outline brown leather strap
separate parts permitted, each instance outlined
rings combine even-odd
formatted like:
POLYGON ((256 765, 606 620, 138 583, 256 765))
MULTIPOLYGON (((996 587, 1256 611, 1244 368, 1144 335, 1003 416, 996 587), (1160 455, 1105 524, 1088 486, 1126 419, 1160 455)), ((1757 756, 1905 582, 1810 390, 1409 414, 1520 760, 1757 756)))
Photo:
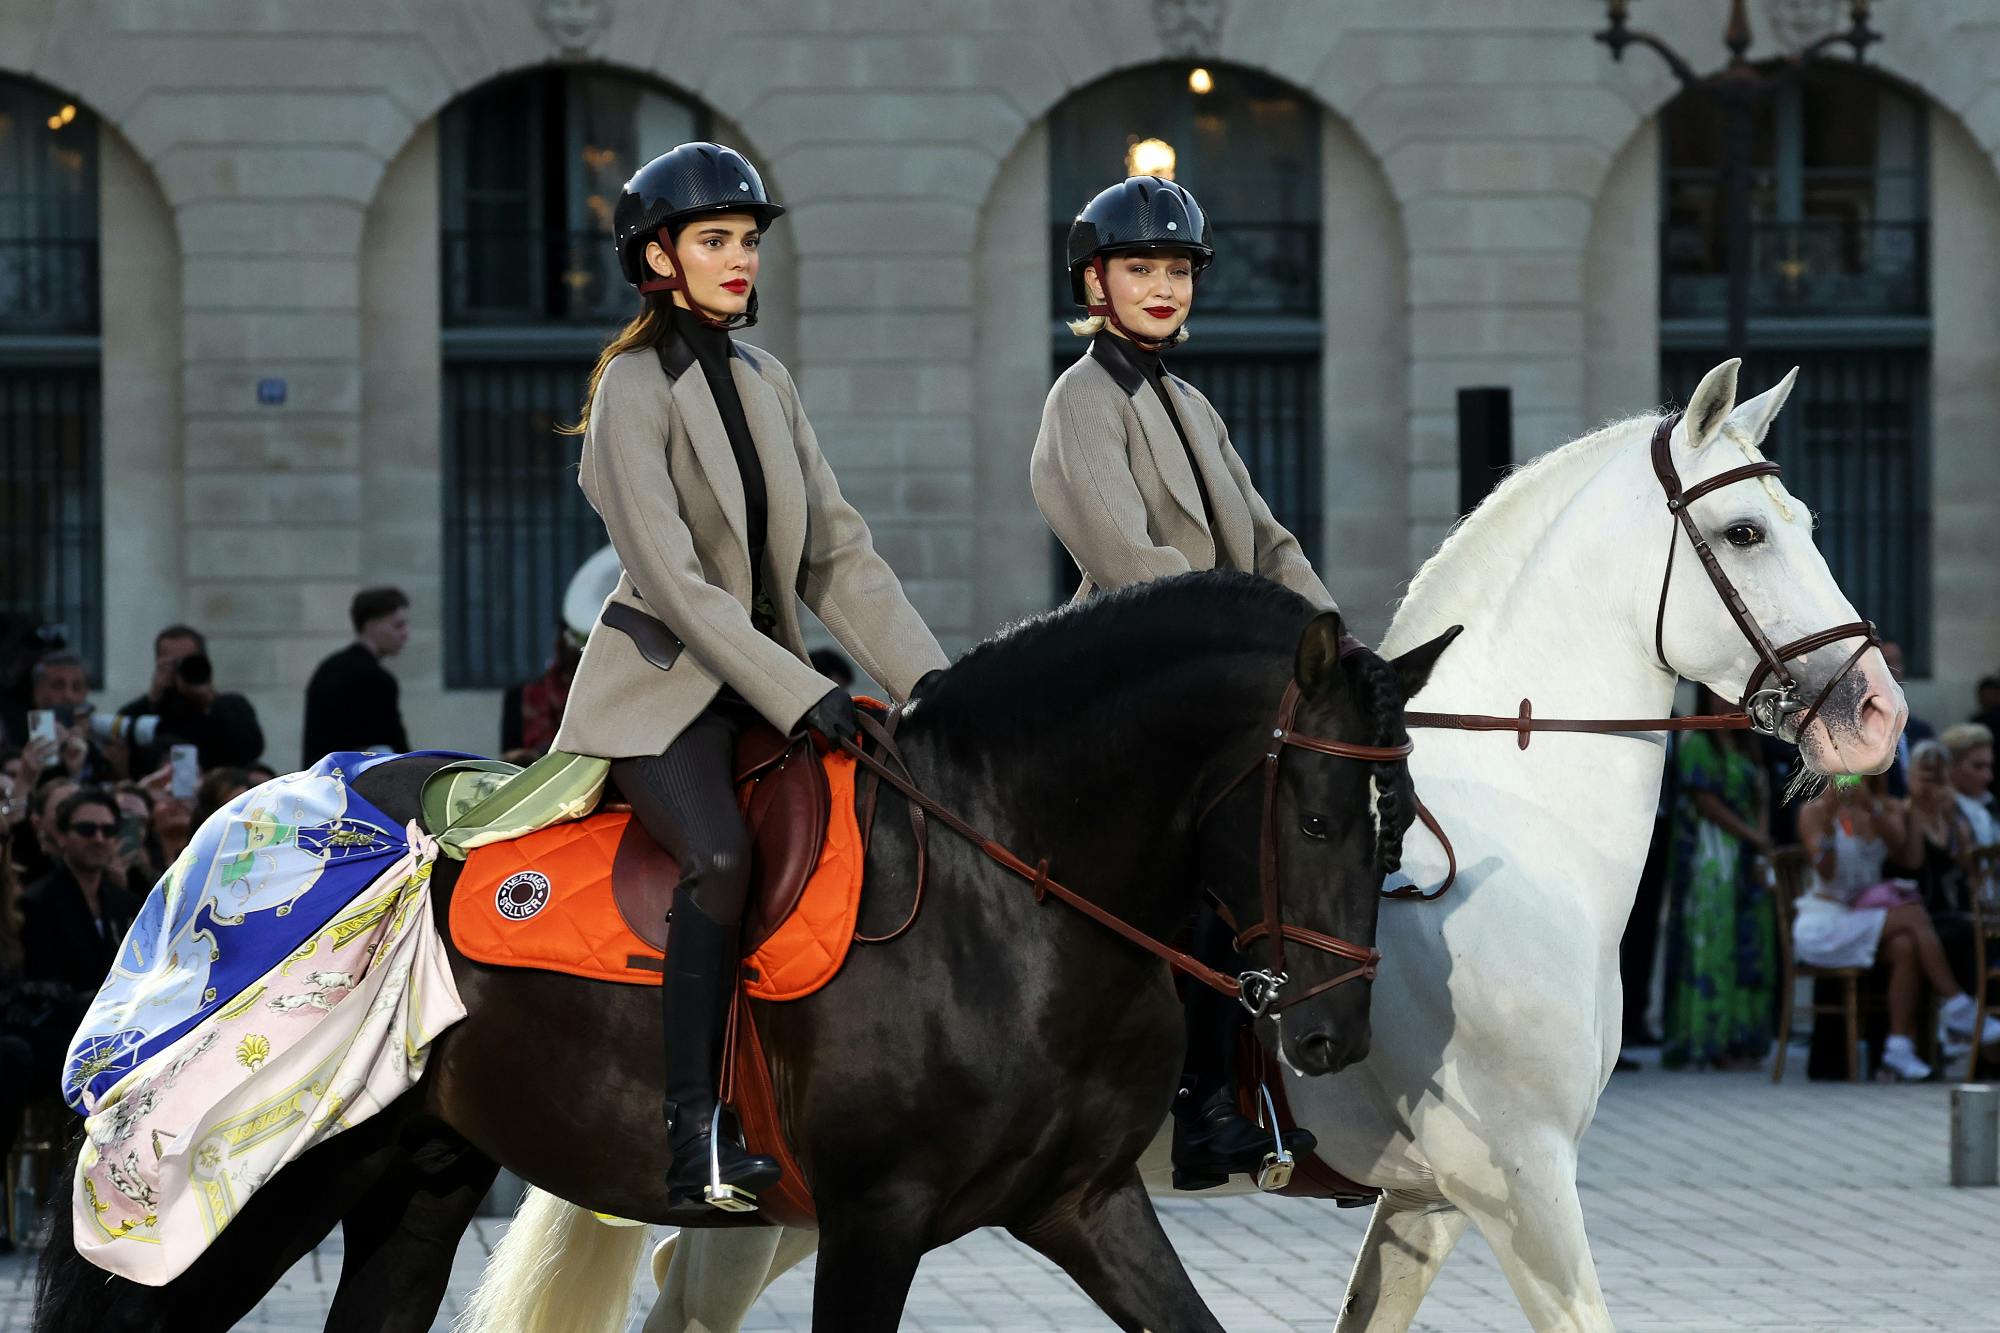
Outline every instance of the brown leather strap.
POLYGON ((1514 716, 1419 712, 1408 712, 1405 716, 1406 727, 1476 731, 1506 731, 1518 733, 1518 748, 1526 750, 1533 732, 1561 732, 1595 734, 1638 733, 1653 731, 1711 731, 1748 729, 1752 720, 1744 713, 1644 719, 1566 719, 1533 717, 1529 700, 1523 700, 1520 713, 1514 716))
MULTIPOLYGON (((915 923, 920 913, 927 883, 928 863, 928 831, 922 807, 911 801, 907 806, 915 847, 916 869, 912 903, 907 916, 894 930, 878 936, 863 935, 857 930, 853 937, 855 943, 871 945, 891 942, 906 933, 915 923)), ((856 715, 862 729, 907 778, 910 770, 893 736, 904 714, 900 708, 888 713, 885 723, 878 723, 864 712, 856 715)), ((861 841, 863 861, 866 865, 881 777, 871 770, 866 779, 861 841)))
POLYGON ((1440 843, 1447 857, 1447 874, 1443 882, 1435 888, 1427 891, 1413 884, 1382 891, 1383 898, 1428 901, 1441 896, 1454 885, 1457 872, 1455 851, 1441 824, 1420 798, 1415 804, 1418 818, 1440 843))

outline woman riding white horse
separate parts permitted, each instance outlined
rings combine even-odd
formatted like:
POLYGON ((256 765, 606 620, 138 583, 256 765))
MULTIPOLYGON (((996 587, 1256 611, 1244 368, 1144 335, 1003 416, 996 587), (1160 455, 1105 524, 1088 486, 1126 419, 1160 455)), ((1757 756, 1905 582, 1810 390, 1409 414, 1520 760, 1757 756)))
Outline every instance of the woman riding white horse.
MULTIPOLYGON (((1339 1330, 1405 1330, 1468 1220, 1484 1233, 1535 1329, 1609 1330, 1575 1182, 1579 1146, 1616 1057, 1622 1021, 1616 950, 1646 851, 1664 758, 1657 731, 1609 735, 1533 734, 1525 751, 1512 735, 1420 730, 1411 772, 1461 854, 1457 885, 1437 902, 1385 904, 1377 936, 1385 961, 1373 988, 1371 1054, 1338 1075, 1286 1081, 1292 1107, 1335 1169, 1383 1189, 1350 1281, 1339 1330)), ((1434 674, 1421 702, 1429 709, 1511 714, 1526 697, 1541 718, 1665 718, 1679 674, 1738 700, 1758 668, 1758 653, 1685 547, 1648 449, 1659 417, 1622 421, 1559 450, 1507 481, 1415 578, 1383 646, 1391 654, 1460 621, 1469 628, 1434 674), (1682 572, 1665 579, 1670 553, 1682 572)), ((1699 495, 1687 509, 1725 576, 1774 643, 1856 620, 1811 540, 1812 514, 1774 479, 1759 477, 1699 495)), ((1879 652, 1846 639, 1790 662, 1801 703, 1826 695, 1809 723, 1803 708, 1774 719, 1819 773, 1879 772, 1892 761, 1907 707, 1879 652)), ((810 1251, 811 1237, 727 1231, 680 1238, 655 1259, 666 1281, 648 1330, 734 1329, 765 1282, 810 1251)), ((1685 489, 1754 461, 1793 380, 1737 406, 1735 360, 1704 377, 1668 441, 1667 458, 1685 489)), ((1442 849, 1414 833, 1403 865, 1413 881, 1433 885, 1446 873, 1442 849)))

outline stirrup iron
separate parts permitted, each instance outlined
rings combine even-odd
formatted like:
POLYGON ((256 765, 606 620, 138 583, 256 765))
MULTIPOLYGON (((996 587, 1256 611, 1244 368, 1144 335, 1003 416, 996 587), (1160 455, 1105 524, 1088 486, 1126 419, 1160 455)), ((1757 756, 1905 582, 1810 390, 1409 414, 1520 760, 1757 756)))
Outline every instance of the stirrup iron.
POLYGON ((704 1201, 719 1210, 734 1213, 754 1212, 757 1208, 756 1195, 733 1184, 725 1184, 720 1177, 719 1146, 721 1127, 722 1104, 718 1098, 711 1115, 709 1142, 710 1176, 703 1193, 704 1201))
POLYGON ((1291 1181, 1295 1163, 1293 1155, 1286 1147, 1272 1097, 1267 1084, 1260 1082, 1259 1089, 1265 1110, 1265 1123, 1273 1135, 1273 1151, 1266 1153, 1257 1174, 1255 1183, 1261 1192, 1278 1192, 1287 1187, 1291 1181))

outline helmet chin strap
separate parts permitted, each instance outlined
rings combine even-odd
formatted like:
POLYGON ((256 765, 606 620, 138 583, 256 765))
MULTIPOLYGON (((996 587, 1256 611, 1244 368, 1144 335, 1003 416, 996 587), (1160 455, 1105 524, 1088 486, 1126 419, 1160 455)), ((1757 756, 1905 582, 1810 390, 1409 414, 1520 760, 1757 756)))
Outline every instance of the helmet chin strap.
POLYGON ((642 295, 662 291, 677 292, 688 310, 707 326, 724 331, 742 327, 745 321, 742 313, 720 317, 700 304, 693 296, 684 278, 684 268, 676 247, 666 228, 662 228, 657 235, 657 241, 673 261, 675 271, 670 275, 657 275, 639 284, 638 290, 642 295))
POLYGON ((1103 318, 1123 336, 1146 352, 1158 353, 1173 344, 1180 330, 1179 324, 1165 339, 1152 339, 1141 336, 1125 324, 1118 316, 1110 300, 1108 280, 1102 257, 1091 258, 1090 268, 1097 276, 1105 298, 1103 304, 1086 304, 1086 310, 1089 315, 1103 318))

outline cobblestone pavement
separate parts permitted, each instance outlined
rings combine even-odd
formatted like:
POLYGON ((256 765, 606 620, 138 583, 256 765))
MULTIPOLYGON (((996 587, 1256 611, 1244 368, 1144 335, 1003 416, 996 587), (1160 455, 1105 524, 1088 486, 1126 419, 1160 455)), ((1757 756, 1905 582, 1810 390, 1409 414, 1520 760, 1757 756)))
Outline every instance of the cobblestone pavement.
MULTIPOLYGON (((2000 1189, 1954 1190, 1947 1185, 1948 1089, 1940 1083, 1913 1087, 1806 1085, 1799 1061, 1786 1085, 1773 1088, 1765 1075, 1636 1073, 1615 1078, 1584 1147, 1583 1201, 1603 1283, 1620 1328, 1630 1333, 1715 1329, 1971 1330, 2000 1327, 2000 1189)), ((1365 1211, 1256 1198, 1167 1201, 1160 1207, 1174 1241, 1218 1317, 1232 1330, 1328 1330, 1365 1222, 1365 1211)), ((1056 1330, 1110 1328, 1057 1271, 1000 1232, 973 1236, 925 1259, 903 1326, 923 1330, 1056 1330)), ((1424 1306, 1417 1328, 1435 1333, 1520 1329, 1526 1326, 1490 1253, 1475 1231, 1460 1245, 1424 1306)), ((244 1327, 268 1330, 317 1330, 331 1295, 341 1249, 334 1239, 296 1267, 244 1327)), ((759 1330, 804 1330, 810 1327, 811 1270, 808 1264, 768 1292, 748 1327, 759 1330)), ((0 1258, 0 1333, 27 1329, 33 1261, 0 1258)), ((503 1224, 483 1221, 461 1248, 444 1329, 503 1224)), ((647 1281, 633 1308, 643 1313, 647 1281)))

